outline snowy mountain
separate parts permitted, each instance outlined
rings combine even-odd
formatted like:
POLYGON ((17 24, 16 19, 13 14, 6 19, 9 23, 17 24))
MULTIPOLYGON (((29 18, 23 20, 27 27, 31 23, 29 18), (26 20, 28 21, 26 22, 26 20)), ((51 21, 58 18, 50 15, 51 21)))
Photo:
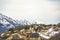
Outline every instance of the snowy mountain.
POLYGON ((8 29, 13 27, 17 25, 17 22, 14 20, 4 15, 0 14, 0 32, 3 32, 8 30, 8 29))
POLYGON ((17 26, 22 26, 26 25, 35 24, 37 22, 33 22, 25 20, 18 20, 20 21, 16 20, 13 20, 13 19, 2 14, 0 14, 0 32, 4 32, 8 30, 9 28, 13 28, 17 26))

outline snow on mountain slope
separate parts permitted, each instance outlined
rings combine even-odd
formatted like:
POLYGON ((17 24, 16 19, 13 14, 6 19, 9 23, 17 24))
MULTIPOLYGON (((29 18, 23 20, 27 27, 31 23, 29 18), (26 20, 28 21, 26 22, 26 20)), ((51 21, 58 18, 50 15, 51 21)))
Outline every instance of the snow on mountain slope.
POLYGON ((10 28, 12 28, 13 26, 13 28, 17 26, 21 26, 26 25, 35 24, 34 20, 33 22, 25 20, 19 20, 21 21, 15 20, 13 20, 13 19, 2 14, 0 14, 0 32, 4 32, 10 28))
POLYGON ((10 28, 14 27, 13 23, 14 24, 16 24, 12 22, 14 21, 8 17, 4 15, 0 14, 0 32, 4 32, 10 28))

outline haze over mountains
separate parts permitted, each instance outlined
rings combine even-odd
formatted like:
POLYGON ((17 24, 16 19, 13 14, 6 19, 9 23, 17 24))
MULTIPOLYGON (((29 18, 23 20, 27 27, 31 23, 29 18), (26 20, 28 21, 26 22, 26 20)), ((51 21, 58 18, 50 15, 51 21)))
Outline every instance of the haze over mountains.
MULTIPOLYGON (((15 28, 17 26, 22 26, 34 24, 44 24, 46 23, 35 20, 27 20, 29 19, 21 20, 23 19, 19 20, 17 20, 19 19, 15 20, 2 14, 0 14, 0 32, 4 32, 8 30, 10 28, 15 28)), ((56 22, 56 24, 57 24, 57 23, 56 22)))

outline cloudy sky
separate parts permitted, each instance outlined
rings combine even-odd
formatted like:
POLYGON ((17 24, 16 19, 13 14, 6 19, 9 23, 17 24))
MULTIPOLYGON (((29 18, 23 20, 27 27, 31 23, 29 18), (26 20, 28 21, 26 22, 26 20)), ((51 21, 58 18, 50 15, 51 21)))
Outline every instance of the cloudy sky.
POLYGON ((51 24, 60 22, 60 11, 59 13, 60 9, 60 3, 59 5, 60 1, 58 0, 0 0, 0 13, 1 13, 8 16, 9 17, 13 18, 14 19, 19 19, 17 20, 23 19, 36 20, 40 22, 46 23, 49 24, 53 23, 51 24))

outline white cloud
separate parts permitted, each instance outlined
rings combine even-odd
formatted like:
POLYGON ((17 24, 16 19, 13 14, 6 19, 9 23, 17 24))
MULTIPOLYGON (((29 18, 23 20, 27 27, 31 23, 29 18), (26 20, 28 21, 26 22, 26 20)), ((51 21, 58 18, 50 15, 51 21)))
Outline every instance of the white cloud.
MULTIPOLYGON (((47 0, 3 0, 4 4, 3 2, 4 6, 3 4, 3 9, 1 9, 1 13, 2 13, 15 19, 26 19, 24 18, 29 19, 38 20, 42 20, 43 22, 50 23, 54 23, 58 21, 56 20, 59 15, 60 17, 59 13, 60 15, 60 10, 57 9, 60 9, 59 4, 56 2, 50 2, 47 0)), ((59 18, 58 17, 58 19, 59 19, 59 18)))

